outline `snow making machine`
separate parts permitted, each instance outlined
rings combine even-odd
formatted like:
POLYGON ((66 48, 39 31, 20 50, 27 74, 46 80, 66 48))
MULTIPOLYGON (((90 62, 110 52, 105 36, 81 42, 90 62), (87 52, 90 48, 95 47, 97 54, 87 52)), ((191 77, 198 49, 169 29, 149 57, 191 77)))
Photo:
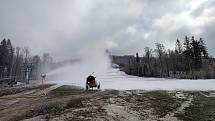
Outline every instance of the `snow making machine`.
POLYGON ((97 89, 100 89, 100 83, 96 81, 98 80, 94 79, 97 78, 95 76, 91 75, 87 77, 86 82, 86 90, 89 90, 91 88, 92 90, 95 86, 97 89))

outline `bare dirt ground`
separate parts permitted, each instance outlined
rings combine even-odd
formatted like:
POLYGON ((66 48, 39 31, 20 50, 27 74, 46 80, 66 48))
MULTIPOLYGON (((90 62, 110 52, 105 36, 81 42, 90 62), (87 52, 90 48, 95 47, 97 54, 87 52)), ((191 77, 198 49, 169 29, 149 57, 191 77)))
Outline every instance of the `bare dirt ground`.
POLYGON ((214 91, 203 92, 197 91, 144 91, 140 90, 120 91, 115 90, 93 91, 86 91, 82 89, 75 87, 69 86, 45 85, 47 86, 38 86, 38 87, 22 89, 21 91, 13 91, 13 93, 6 91, 7 92, 1 91, 0 100, 0 121, 17 121, 21 120, 28 121, 94 121, 156 121, 176 121, 180 120, 189 121, 215 121, 215 102, 214 91))

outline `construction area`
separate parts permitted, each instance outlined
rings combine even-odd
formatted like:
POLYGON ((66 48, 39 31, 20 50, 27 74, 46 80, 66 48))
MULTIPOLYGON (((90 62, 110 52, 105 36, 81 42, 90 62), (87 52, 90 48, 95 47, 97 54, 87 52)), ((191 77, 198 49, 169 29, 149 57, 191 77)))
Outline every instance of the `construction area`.
POLYGON ((215 121, 215 91, 154 91, 132 90, 127 91, 109 90, 87 90, 73 86, 62 86, 51 84, 45 84, 43 85, 39 85, 11 88, 13 89, 5 89, 0 91, 0 121, 17 121, 21 120, 26 121, 143 121, 176 121, 180 120, 187 121, 215 121))

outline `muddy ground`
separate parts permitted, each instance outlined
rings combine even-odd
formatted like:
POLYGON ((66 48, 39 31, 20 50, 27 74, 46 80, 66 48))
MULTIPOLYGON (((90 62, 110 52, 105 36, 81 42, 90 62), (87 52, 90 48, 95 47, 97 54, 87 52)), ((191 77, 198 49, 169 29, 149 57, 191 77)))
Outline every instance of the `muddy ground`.
POLYGON ((214 91, 209 91, 205 92, 199 91, 144 91, 140 90, 120 91, 115 90, 91 91, 86 91, 76 87, 68 86, 46 85, 40 86, 42 85, 30 88, 14 89, 12 92, 7 90, 2 90, 0 93, 0 121, 17 121, 21 120, 28 121, 88 121, 143 121, 141 120, 150 121, 175 121, 179 120, 190 121, 215 121, 215 100, 214 91))

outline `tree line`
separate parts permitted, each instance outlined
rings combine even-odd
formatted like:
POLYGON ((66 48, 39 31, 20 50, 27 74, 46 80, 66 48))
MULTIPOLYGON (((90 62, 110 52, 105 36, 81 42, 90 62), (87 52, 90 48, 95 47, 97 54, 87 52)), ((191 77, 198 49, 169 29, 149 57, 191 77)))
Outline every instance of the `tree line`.
POLYGON ((0 79, 9 78, 13 78, 18 81, 27 82, 27 83, 32 79, 38 79, 39 76, 40 78, 41 73, 44 72, 48 71, 49 67, 52 62, 52 58, 48 53, 44 53, 42 57, 38 55, 32 55, 28 47, 22 47, 24 48, 18 47, 13 47, 13 46, 10 39, 3 39, 0 44, 0 79))
POLYGON ((185 36, 184 40, 181 40, 177 39, 176 42, 175 49, 173 50, 167 49, 166 50, 164 45, 160 43, 156 43, 155 45, 155 49, 151 49, 150 47, 145 47, 145 52, 141 58, 137 52, 136 56, 116 57, 118 56, 113 57, 113 61, 120 65, 127 74, 139 76, 154 77, 160 77, 183 78, 189 78, 193 79, 202 78, 215 78, 215 62, 214 58, 210 57, 209 56, 207 47, 205 41, 201 38, 197 39, 196 40, 194 36, 191 37, 185 36), (125 62, 127 62, 122 64, 123 60, 125 62), (119 61, 120 59, 121 57, 121 61, 119 61))

